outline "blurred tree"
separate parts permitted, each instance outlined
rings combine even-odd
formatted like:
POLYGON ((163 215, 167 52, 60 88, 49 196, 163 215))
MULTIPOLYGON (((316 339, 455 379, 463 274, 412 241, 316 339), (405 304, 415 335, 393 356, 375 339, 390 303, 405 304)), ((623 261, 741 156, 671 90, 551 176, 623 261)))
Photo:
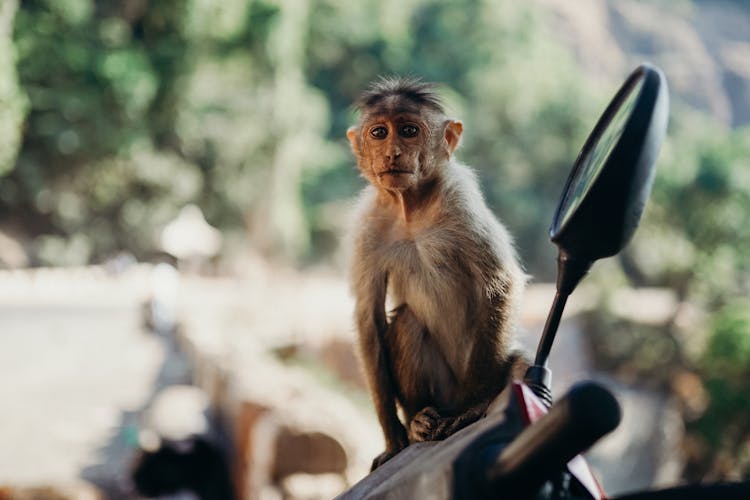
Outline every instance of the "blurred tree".
POLYGON ((712 321, 710 339, 700 361, 704 381, 711 400, 705 412, 688 426, 693 436, 693 453, 689 454, 687 469, 689 475, 703 479, 738 479, 750 477, 750 422, 747 417, 750 412, 750 401, 747 397, 750 382, 750 303, 745 299, 733 301, 720 309, 712 321))
POLYGON ((141 255, 154 248, 153 232, 180 206, 194 197, 200 184, 199 171, 176 154, 178 146, 169 139, 174 128, 174 100, 179 94, 179 75, 185 70, 186 46, 181 42, 179 26, 186 10, 184 0, 160 2, 159 7, 146 9, 146 3, 130 1, 95 3, 89 0, 25 1, 16 17, 15 32, 19 76, 31 104, 16 168, 3 180, 0 213, 22 213, 26 235, 36 237, 33 248, 38 263, 84 263, 126 248, 141 255))
POLYGON ((705 117, 682 112, 671 121, 670 135, 661 158, 649 212, 641 232, 648 236, 636 239, 630 258, 631 262, 651 285, 669 286, 678 291, 679 298, 697 301, 710 308, 722 305, 738 294, 747 294, 750 262, 750 220, 746 215, 750 201, 750 129, 727 130, 707 122, 705 117))
POLYGON ((682 373, 694 374, 698 380, 686 394, 677 394, 686 406, 688 467, 685 472, 687 480, 736 478, 750 474, 750 428, 746 424, 748 409, 744 396, 750 389, 748 347, 750 332, 746 298, 750 291, 750 220, 747 216, 750 204, 750 128, 729 130, 678 106, 673 112, 669 135, 661 156, 651 200, 640 229, 624 256, 625 268, 638 285, 665 287, 675 291, 679 307, 666 323, 655 326, 627 324, 611 317, 605 307, 599 308, 590 325, 600 357, 608 366, 629 377, 659 385, 666 390, 673 390, 682 373), (705 393, 706 402, 691 410, 689 398, 705 393), (615 341, 605 334, 610 331, 618 331, 615 341))
POLYGON ((530 269, 545 271, 554 264, 543 231, 570 163, 588 125, 584 92, 571 60, 545 32, 537 8, 512 2, 415 0, 403 2, 287 2, 280 0, 229 0, 220 4, 203 0, 173 0, 156 5, 124 0, 102 4, 87 0, 25 1, 16 23, 15 38, 19 53, 19 74, 32 104, 18 165, 5 184, 1 210, 26 214, 28 233, 49 235, 38 241, 37 253, 46 263, 72 235, 78 235, 79 261, 99 258, 123 247, 143 256, 154 244, 153 232, 186 201, 199 201, 212 221, 226 228, 248 229, 254 244, 272 256, 319 259, 333 249, 346 215, 333 207, 354 195, 361 185, 342 137, 352 118, 350 104, 378 73, 417 74, 442 83, 450 108, 467 123, 466 143, 461 155, 479 170, 490 202, 518 235, 518 245, 530 269), (135 168, 133 162, 158 158, 167 175, 144 177, 149 168, 135 168), (173 190, 167 179, 186 178, 184 189, 173 190), (118 179, 121 183, 112 182, 88 182, 100 178, 118 179), (53 251, 41 247, 56 240, 53 251))
MULTIPOLYGON (((5 68, 0 74, 0 179, 14 167, 17 153, 21 142, 22 124, 27 108, 27 102, 24 95, 19 87, 15 69, 16 57, 16 51, 12 39, 13 23, 18 5, 17 0, 0 0, 0 67, 5 68)), ((4 191, 0 190, 0 198, 4 191)))
POLYGON ((325 96, 308 84, 303 69, 309 19, 306 2, 235 0, 221 4, 195 1, 189 27, 196 51, 195 69, 187 80, 187 92, 178 112, 177 132, 187 157, 202 167, 205 178, 202 200, 212 218, 227 228, 240 227, 247 230, 253 244, 268 255, 294 260, 306 256, 310 252, 309 227, 300 192, 302 175, 309 170, 315 170, 337 155, 323 138, 328 122, 328 107, 325 96))
MULTIPOLYGON (((365 2, 350 5, 332 1, 317 2, 313 10, 307 66, 311 83, 328 90, 333 115, 328 138, 338 144, 353 119, 349 105, 377 74, 414 74, 440 83, 451 112, 467 123, 464 144, 458 155, 479 171, 488 201, 516 236, 522 259, 538 277, 549 279, 555 262, 553 252, 546 238, 546 227, 578 148, 596 117, 595 110, 605 102, 582 83, 571 57, 550 37, 537 6, 508 1, 465 0, 453 2, 429 1, 365 2)), ((353 161, 346 155, 343 161, 306 178, 305 191, 308 201, 325 206, 324 201, 351 194, 357 186, 344 180, 353 176, 353 161)))

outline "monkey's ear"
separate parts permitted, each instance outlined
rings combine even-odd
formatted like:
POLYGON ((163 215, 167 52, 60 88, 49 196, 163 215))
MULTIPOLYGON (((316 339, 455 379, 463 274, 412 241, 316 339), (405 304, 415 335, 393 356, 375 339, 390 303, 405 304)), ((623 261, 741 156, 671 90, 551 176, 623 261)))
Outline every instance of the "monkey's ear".
POLYGON ((359 137, 358 139, 359 131, 359 127, 353 126, 348 128, 346 134, 351 146, 352 150, 356 156, 360 156, 359 137))
POLYGON ((446 122, 444 134, 446 151, 449 157, 451 156, 458 146, 463 130, 463 124, 459 121, 449 120, 446 122))

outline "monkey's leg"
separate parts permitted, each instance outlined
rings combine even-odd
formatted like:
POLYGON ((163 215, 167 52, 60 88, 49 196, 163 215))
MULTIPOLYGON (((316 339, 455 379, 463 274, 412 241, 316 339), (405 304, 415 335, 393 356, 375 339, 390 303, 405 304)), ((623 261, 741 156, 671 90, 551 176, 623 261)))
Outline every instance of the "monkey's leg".
POLYGON ((376 409, 386 442, 386 450, 374 459, 371 466, 371 472, 397 454, 409 444, 406 430, 398 418, 396 407, 396 399, 393 380, 386 350, 381 344, 378 349, 378 354, 376 362, 377 372, 374 396, 376 409))
POLYGON ((401 343, 413 336, 412 332, 421 329, 405 305, 392 311, 390 321, 386 331, 380 338, 377 349, 375 387, 375 401, 380 421, 386 441, 386 450, 373 460, 371 470, 375 469, 397 454, 409 444, 408 433, 398 417, 396 406, 397 394, 403 394, 406 386, 414 377, 410 371, 409 359, 404 359, 404 347, 401 343))

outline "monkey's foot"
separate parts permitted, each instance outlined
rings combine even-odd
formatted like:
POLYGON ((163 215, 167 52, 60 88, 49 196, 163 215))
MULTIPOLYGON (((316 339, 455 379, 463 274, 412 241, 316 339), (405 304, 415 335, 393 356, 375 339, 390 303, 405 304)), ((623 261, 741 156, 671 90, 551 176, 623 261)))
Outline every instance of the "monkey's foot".
POLYGON ((453 420, 452 418, 444 418, 432 407, 426 407, 416 414, 411 421, 409 427, 409 434, 410 442, 416 442, 431 441, 443 439, 449 435, 449 429, 453 420))
POLYGON ((398 450, 387 450, 382 453, 374 458, 371 466, 370 473, 376 469, 392 458, 402 450, 398 450))

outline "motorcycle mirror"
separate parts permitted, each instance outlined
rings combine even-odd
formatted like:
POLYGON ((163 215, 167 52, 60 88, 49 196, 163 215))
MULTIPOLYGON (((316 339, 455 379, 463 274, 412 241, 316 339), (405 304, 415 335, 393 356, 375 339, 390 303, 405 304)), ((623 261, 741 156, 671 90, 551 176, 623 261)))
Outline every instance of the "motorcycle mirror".
MULTIPOLYGON (((641 65, 627 79, 608 106, 585 143, 575 162, 562 194, 549 231, 550 237, 566 260, 574 260, 588 267, 597 259, 615 255, 628 243, 636 229, 650 193, 655 171, 655 160, 666 131, 668 108, 668 96, 664 77, 658 69, 648 65, 641 65)), ((558 289, 570 294, 583 276, 563 272, 558 275, 558 289)))
MULTIPOLYGON (((644 63, 631 73, 600 117, 578 156, 566 183, 549 231, 551 240, 559 247, 558 262, 557 292, 540 341, 534 366, 530 368, 525 380, 534 388, 535 383, 548 386, 549 373, 543 373, 566 300, 589 269, 595 260, 617 254, 629 241, 636 229, 650 193, 655 171, 655 161, 666 132, 668 113, 668 92, 665 78, 659 69, 644 63), (541 372, 531 376, 535 370, 541 372)), ((545 395, 541 398, 551 400, 551 395, 545 395)))

